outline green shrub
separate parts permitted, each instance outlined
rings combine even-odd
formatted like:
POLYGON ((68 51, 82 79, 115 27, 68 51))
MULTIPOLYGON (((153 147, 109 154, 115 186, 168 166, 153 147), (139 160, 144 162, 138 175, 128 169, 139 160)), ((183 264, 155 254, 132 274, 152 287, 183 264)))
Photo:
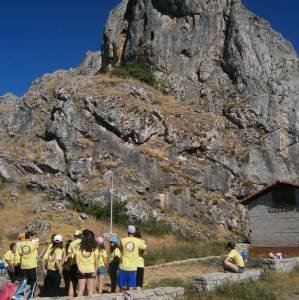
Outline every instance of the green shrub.
POLYGON ((114 68, 111 72, 111 76, 112 75, 123 78, 134 78, 149 85, 156 87, 157 85, 156 79, 150 69, 148 68, 143 64, 139 62, 135 62, 133 63, 129 63, 124 66, 114 68))
POLYGON ((157 236, 162 236, 167 234, 174 233, 172 227, 167 223, 163 221, 158 221, 151 219, 147 221, 142 223, 139 222, 135 223, 136 226, 140 228, 142 232, 150 235, 157 236))
MULTIPOLYGON (((73 207, 77 212, 81 213, 83 212, 98 219, 102 221, 110 221, 110 204, 103 205, 98 207, 90 206, 89 205, 84 203, 79 200, 72 201, 73 207)), ((126 203, 122 202, 114 202, 113 207, 113 223, 119 225, 127 226, 130 222, 130 221, 127 215, 126 203)))

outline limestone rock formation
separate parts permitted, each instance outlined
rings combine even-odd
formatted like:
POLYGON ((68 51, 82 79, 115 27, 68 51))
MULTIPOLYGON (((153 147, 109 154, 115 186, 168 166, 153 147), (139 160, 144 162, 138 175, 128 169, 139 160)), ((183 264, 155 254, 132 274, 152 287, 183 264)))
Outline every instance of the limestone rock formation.
POLYGON ((129 216, 135 220, 166 220, 174 229, 198 238, 209 238, 217 235, 217 231, 225 229, 244 234, 246 215, 238 200, 257 188, 275 179, 297 180, 299 171, 298 144, 299 67, 297 55, 291 45, 279 34, 273 31, 268 23, 249 12, 239 0, 125 0, 111 12, 105 28, 102 53, 90 53, 78 68, 46 75, 35 81, 25 95, 19 98, 9 95, 0 98, 1 121, 0 126, 0 177, 4 180, 22 183, 32 190, 48 194, 60 201, 76 202, 94 209, 108 205, 111 194, 111 177, 113 172, 115 186, 114 195, 116 203, 121 203, 129 216), (131 79, 119 79, 99 72, 133 61, 141 61, 155 73, 162 92, 131 79))
POLYGON ((197 101, 199 110, 213 112, 226 118, 240 130, 241 141, 259 143, 267 150, 252 149, 248 154, 249 165, 248 176, 255 183, 262 184, 277 178, 286 177, 294 179, 298 178, 298 146, 299 72, 299 64, 297 55, 291 44, 271 28, 270 24, 247 10, 240 0, 216 1, 194 0, 153 0, 139 0, 135 1, 124 1, 110 14, 103 41, 103 67, 125 64, 134 61, 141 61, 154 71, 162 89, 182 100, 197 101), (120 24, 111 31, 110 26, 115 23, 120 24))

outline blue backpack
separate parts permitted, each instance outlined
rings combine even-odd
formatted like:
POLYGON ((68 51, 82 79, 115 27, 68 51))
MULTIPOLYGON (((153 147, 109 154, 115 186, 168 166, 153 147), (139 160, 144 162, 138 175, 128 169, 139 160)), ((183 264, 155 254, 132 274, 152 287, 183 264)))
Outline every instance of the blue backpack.
POLYGON ((27 282, 28 281, 25 280, 21 281, 17 289, 13 298, 13 299, 18 300, 29 300, 31 297, 31 286, 27 284, 27 282), (24 294, 26 293, 26 297, 23 296, 25 296, 24 294))

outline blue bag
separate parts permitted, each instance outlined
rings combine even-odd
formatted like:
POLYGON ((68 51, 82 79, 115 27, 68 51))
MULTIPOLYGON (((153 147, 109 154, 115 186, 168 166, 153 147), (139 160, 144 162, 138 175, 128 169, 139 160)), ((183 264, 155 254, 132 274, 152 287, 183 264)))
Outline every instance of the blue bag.
POLYGON ((17 289, 13 298, 13 299, 17 300, 29 300, 31 296, 31 286, 27 284, 27 280, 22 280, 19 285, 17 289), (26 294, 26 299, 24 297, 24 291, 26 294))

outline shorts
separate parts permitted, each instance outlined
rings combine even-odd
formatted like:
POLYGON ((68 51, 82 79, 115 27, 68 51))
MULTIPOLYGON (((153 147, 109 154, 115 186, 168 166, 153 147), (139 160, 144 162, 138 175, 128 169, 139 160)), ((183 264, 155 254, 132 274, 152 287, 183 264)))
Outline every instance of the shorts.
POLYGON ((23 276, 27 281, 29 285, 32 285, 36 283, 37 281, 37 268, 34 268, 30 269, 21 269, 21 272, 23 276))
POLYGON ((141 287, 143 287, 144 277, 144 268, 137 268, 136 282, 136 286, 139 287, 143 288, 141 287))
POLYGON ((95 273, 83 273, 77 272, 77 278, 78 280, 83 279, 94 279, 97 277, 93 274, 95 273))
POLYGON ((97 274, 99 275, 103 275, 107 272, 106 271, 105 267, 102 266, 98 268, 98 270, 97 274))
POLYGON ((136 288, 136 281, 137 271, 125 271, 121 269, 119 269, 119 272, 117 280, 117 285, 121 288, 127 288, 125 287, 132 288, 136 288))
POLYGON ((76 264, 72 265, 71 266, 70 272, 71 280, 72 282, 76 282, 77 278, 78 268, 76 264))
POLYGON ((244 268, 242 267, 238 267, 237 273, 243 273, 244 272, 244 268))

